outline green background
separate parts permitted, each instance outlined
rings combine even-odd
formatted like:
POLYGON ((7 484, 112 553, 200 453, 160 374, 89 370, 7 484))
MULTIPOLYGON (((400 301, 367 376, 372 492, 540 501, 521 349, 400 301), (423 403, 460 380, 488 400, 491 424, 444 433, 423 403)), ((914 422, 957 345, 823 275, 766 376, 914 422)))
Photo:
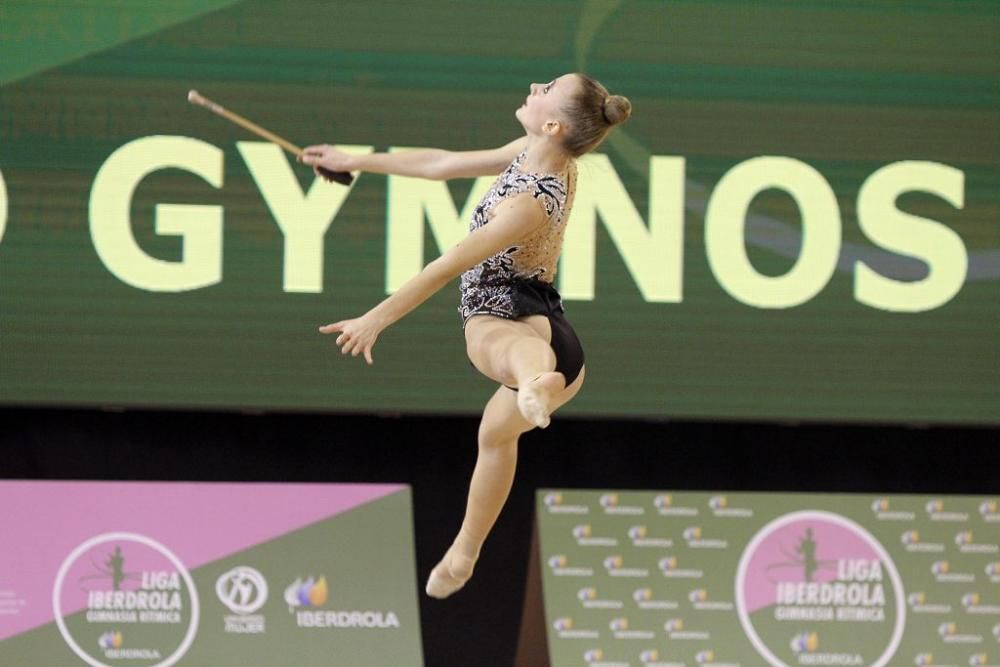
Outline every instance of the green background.
MULTIPOLYGON (((479 410, 492 388, 466 364, 453 285, 381 336, 373 368, 341 358, 316 325, 361 314, 385 295, 387 178, 362 175, 325 237, 323 293, 285 293, 282 289, 283 237, 235 146, 252 136, 184 100, 191 87, 302 145, 319 142, 470 149, 500 145, 521 133, 513 114, 530 84, 568 71, 587 70, 633 101, 635 117, 603 147, 641 215, 648 215, 650 155, 684 156, 687 170, 683 303, 644 303, 616 248, 599 224, 594 301, 567 301, 567 311, 587 349, 588 385, 566 412, 604 416, 687 417, 941 423, 1000 423, 1000 361, 998 355, 1000 253, 1000 19, 995 1, 835 2, 400 2, 46 2, 14 0, 0 6, 0 170, 6 183, 9 213, 0 245, 0 403, 468 413, 479 410), (818 296, 796 308, 763 311, 737 302, 724 291, 707 265, 699 197, 739 162, 759 155, 783 155, 806 162, 821 172, 838 196, 844 240, 842 266, 818 296), (132 226, 140 246, 159 259, 180 260, 181 241, 153 233, 155 203, 197 203, 225 207, 222 283, 174 295, 144 291, 120 282, 100 261, 90 239, 87 205, 95 175, 112 151, 135 139, 158 134, 194 137, 225 150, 225 185, 218 191, 192 175, 169 169, 145 178, 132 203, 132 226), (854 212, 858 189, 871 172, 899 160, 930 160, 963 170, 966 204, 961 211, 930 195, 905 194, 899 208, 940 221, 959 234, 969 253, 969 275, 956 297, 940 308, 914 315, 879 311, 854 301, 851 252, 858 249, 895 259, 909 279, 926 274, 924 263, 882 251, 861 233, 854 212)), ((799 213, 788 196, 772 190, 756 198, 750 211, 799 232, 799 213)), ((787 273, 795 258, 751 238, 746 245, 754 266, 767 276, 787 273)), ((449 186, 459 210, 472 183, 458 180, 449 186)), ((312 174, 299 168, 300 184, 308 188, 312 174)), ((426 260, 437 251, 428 237, 426 260)))

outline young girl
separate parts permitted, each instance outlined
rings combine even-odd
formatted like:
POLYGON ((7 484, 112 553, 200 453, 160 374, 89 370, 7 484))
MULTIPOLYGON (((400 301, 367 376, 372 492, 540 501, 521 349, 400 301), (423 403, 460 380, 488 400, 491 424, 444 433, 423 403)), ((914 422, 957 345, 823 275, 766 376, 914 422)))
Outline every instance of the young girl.
POLYGON ((371 365, 373 347, 381 331, 395 323, 459 275, 463 323, 468 357, 477 370, 501 384, 485 407, 478 434, 479 452, 471 482, 464 522, 451 547, 431 573, 426 588, 427 594, 441 599, 460 589, 472 574, 481 547, 509 494, 515 472, 518 436, 536 427, 547 427, 551 413, 575 396, 585 379, 582 345, 564 316, 561 300, 552 284, 576 185, 575 159, 600 145, 611 128, 629 118, 632 106, 624 96, 610 95, 601 84, 585 74, 569 73, 546 84, 531 84, 525 103, 514 113, 526 135, 494 150, 455 152, 432 149, 387 154, 349 155, 325 144, 305 148, 303 163, 336 171, 361 171, 445 180, 452 178, 501 174, 475 210, 468 237, 432 262, 394 293, 362 316, 319 327, 323 334, 339 333, 335 341, 343 354, 362 355, 371 365))

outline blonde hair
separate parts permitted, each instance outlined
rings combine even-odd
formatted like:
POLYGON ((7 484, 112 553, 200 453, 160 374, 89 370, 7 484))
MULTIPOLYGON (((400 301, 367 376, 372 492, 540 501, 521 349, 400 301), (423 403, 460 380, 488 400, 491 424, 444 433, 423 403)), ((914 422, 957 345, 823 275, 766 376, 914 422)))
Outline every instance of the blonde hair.
POLYGON ((581 73, 575 73, 580 82, 579 92, 570 97, 568 102, 561 111, 566 114, 569 126, 563 142, 565 148, 573 157, 578 157, 596 148, 605 138, 611 129, 629 118, 631 114, 632 105, 626 97, 618 95, 610 95, 605 87, 591 76, 581 73))

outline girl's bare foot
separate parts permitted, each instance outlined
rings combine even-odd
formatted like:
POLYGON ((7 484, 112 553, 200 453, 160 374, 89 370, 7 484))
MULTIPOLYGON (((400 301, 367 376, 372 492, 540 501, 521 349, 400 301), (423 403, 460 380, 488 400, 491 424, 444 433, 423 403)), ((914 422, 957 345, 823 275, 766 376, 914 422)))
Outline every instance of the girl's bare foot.
POLYGON ((550 424, 551 403, 553 396, 565 388, 565 379, 561 372, 546 372, 527 382, 520 384, 518 388, 517 405, 522 416, 529 422, 540 428, 545 428, 550 424))

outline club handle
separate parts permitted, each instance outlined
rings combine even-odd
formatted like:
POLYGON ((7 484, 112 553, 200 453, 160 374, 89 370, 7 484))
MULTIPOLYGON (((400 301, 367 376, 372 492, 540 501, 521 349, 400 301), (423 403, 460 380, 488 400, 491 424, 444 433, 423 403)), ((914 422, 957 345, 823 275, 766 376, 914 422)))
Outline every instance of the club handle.
MULTIPOLYGON (((277 144, 300 159, 303 154, 302 149, 298 146, 220 105, 198 93, 198 91, 191 89, 187 98, 190 103, 202 106, 214 113, 230 121, 267 140, 277 144)), ((337 172, 321 167, 316 167, 325 179, 345 185, 350 185, 354 177, 348 172, 337 172)))

